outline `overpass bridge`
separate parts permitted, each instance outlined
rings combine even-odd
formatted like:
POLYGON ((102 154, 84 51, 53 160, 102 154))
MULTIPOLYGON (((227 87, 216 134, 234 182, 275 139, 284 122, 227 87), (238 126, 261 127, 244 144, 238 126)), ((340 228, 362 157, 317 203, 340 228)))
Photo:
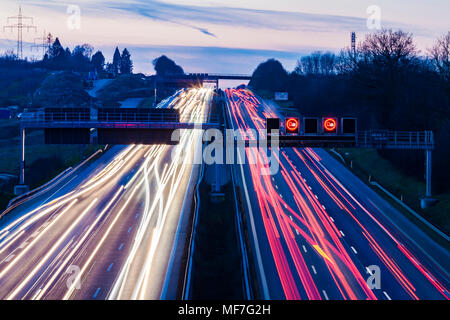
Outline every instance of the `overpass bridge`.
POLYGON ((167 74, 163 76, 157 74, 155 85, 158 83, 170 86, 184 87, 197 86, 202 86, 206 83, 210 83, 215 84, 215 88, 219 88, 219 80, 238 80, 247 81, 251 80, 252 76, 251 75, 237 74, 220 74, 216 73, 212 74, 206 73, 190 73, 188 74, 167 74))

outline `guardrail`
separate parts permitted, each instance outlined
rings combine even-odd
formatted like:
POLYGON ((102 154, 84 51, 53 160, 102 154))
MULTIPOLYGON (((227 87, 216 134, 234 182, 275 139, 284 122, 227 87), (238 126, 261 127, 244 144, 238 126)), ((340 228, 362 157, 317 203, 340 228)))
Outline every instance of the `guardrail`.
POLYGON ((362 148, 366 147, 370 148, 374 147, 381 148, 394 148, 399 149, 403 148, 408 149, 433 149, 435 144, 434 141, 434 136, 432 131, 403 132, 399 131, 375 130, 369 131, 357 132, 357 146, 362 148))
POLYGON ((208 122, 208 115, 189 114, 183 114, 181 117, 178 113, 158 112, 147 113, 105 112, 99 111, 95 117, 89 114, 73 112, 68 112, 44 114, 31 113, 22 115, 21 119, 21 123, 53 123, 57 122, 78 123, 84 123, 88 122, 103 123, 113 122, 122 123, 133 123, 152 122, 175 123, 185 122, 188 123, 197 123, 208 122))

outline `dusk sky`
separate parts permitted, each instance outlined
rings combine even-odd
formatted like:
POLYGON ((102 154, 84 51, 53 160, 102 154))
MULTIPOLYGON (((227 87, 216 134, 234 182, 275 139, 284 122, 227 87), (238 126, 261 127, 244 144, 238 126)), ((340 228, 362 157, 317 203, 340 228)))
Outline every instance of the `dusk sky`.
MULTIPOLYGON (((365 34, 374 30, 367 27, 367 19, 377 15, 372 6, 379 10, 381 27, 386 28, 401 29, 413 33, 418 47, 423 52, 433 44, 436 38, 450 30, 448 15, 450 11, 450 0, 431 0, 427 1, 405 0, 390 1, 386 0, 368 1, 343 0, 339 1, 327 0, 318 1, 284 0, 271 1, 261 0, 90 0, 73 1, 73 5, 78 5, 81 13, 79 21, 70 2, 54 0, 43 1, 35 0, 1 0, 0 24, 5 27, 8 16, 17 15, 20 3, 24 15, 33 17, 39 31, 24 32, 25 55, 39 57, 39 51, 31 51, 31 45, 35 38, 42 36, 44 29, 59 37, 63 45, 72 48, 75 44, 89 43, 102 51, 108 61, 116 45, 130 49, 135 65, 135 71, 150 74, 154 72, 150 61, 163 53, 172 58, 188 72, 251 73, 257 64, 271 57, 279 59, 290 72, 295 66, 298 58, 315 50, 339 52, 341 48, 349 45, 351 30, 356 32, 360 41, 365 34)), ((15 48, 16 33, 1 30, 0 53, 15 48)))

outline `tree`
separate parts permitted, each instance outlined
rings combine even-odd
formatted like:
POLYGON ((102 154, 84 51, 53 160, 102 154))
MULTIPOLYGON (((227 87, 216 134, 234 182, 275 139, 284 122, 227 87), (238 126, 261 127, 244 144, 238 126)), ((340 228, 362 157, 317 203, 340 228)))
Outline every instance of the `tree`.
POLYGON ((59 59, 65 56, 65 51, 63 47, 60 42, 59 38, 57 37, 54 42, 50 48, 49 53, 49 58, 52 59, 59 59))
POLYGON ((436 70, 443 79, 448 83, 450 80, 450 30, 447 34, 437 40, 437 42, 432 49, 428 50, 431 57, 431 60, 436 70))
POLYGON ((252 76, 249 86, 255 89, 260 90, 266 90, 271 92, 278 91, 285 91, 287 88, 288 75, 286 71, 280 62, 274 59, 270 59, 257 67, 252 76))
POLYGON ((121 63, 121 57, 120 52, 118 48, 119 47, 116 47, 113 58, 113 64, 112 62, 113 68, 113 75, 116 76, 119 74, 121 63))
POLYGON ((73 66, 75 70, 80 71, 88 71, 90 70, 91 58, 93 50, 92 46, 88 44, 82 44, 84 45, 79 45, 75 47, 72 53, 73 66))
POLYGON ((105 63, 105 59, 101 51, 97 51, 92 57, 91 62, 94 68, 97 72, 98 73, 102 72, 104 69, 105 63))
POLYGON ((341 57, 343 68, 352 81, 353 92, 359 95, 362 103, 367 105, 376 116, 376 120, 380 126, 393 129, 404 129, 405 122, 397 121, 399 115, 411 116, 413 109, 408 110, 411 112, 405 114, 405 102, 411 103, 410 108, 421 108, 414 103, 418 99, 406 99, 405 94, 415 94, 409 90, 419 82, 410 81, 409 88, 406 85, 408 78, 420 80, 417 76, 421 62, 417 56, 417 51, 411 34, 400 30, 396 31, 383 29, 379 32, 368 34, 362 43, 358 45, 355 54, 348 48, 341 57))
POLYGON ((133 63, 131 59, 131 55, 127 49, 125 48, 122 53, 121 58, 120 70, 121 74, 131 74, 133 69, 133 63))
POLYGON ((323 54, 319 51, 317 51, 308 56, 304 56, 298 61, 297 66, 294 72, 298 74, 309 75, 316 75, 320 74, 325 75, 336 74, 336 66, 337 58, 333 53, 327 52, 323 54))
POLYGON ((157 74, 157 75, 162 76, 169 74, 184 74, 184 73, 183 69, 172 60, 167 57, 164 55, 154 60, 153 61, 154 68, 157 74))

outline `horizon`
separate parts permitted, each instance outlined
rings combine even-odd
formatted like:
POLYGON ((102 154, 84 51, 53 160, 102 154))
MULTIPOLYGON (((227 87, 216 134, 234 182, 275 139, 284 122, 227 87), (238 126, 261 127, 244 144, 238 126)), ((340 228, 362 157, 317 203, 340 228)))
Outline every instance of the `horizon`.
MULTIPOLYGON (((44 30, 59 38, 63 46, 71 48, 80 44, 89 43, 97 50, 101 50, 107 61, 112 60, 112 55, 116 46, 130 50, 134 64, 134 72, 153 75, 152 59, 164 54, 174 60, 187 72, 251 73, 260 63, 272 58, 279 60, 288 72, 295 68, 298 59, 315 51, 328 51, 338 54, 341 49, 350 46, 350 35, 353 30, 357 33, 357 42, 363 40, 366 34, 385 28, 399 29, 412 33, 418 49, 424 54, 438 38, 447 32, 448 24, 445 18, 445 7, 450 8, 450 4, 440 0, 432 0, 436 5, 425 5, 415 1, 398 1, 395 5, 382 0, 374 9, 367 0, 356 3, 346 1, 336 4, 331 1, 320 1, 321 5, 302 1, 281 0, 275 5, 267 1, 246 0, 244 4, 234 0, 224 2, 219 0, 201 1, 195 0, 181 1, 177 0, 125 1, 110 0, 100 1, 85 0, 75 7, 56 0, 47 1, 31 0, 20 1, 6 0, 2 5, 2 27, 7 25, 7 17, 16 15, 21 4, 23 16, 32 16, 38 31, 24 31, 24 56, 33 59, 41 59, 41 50, 32 46, 38 37, 42 37, 44 30), (291 39, 300 39, 294 43, 291 39)), ((17 33, 6 30, 0 38, 0 53, 16 49, 17 33)))

